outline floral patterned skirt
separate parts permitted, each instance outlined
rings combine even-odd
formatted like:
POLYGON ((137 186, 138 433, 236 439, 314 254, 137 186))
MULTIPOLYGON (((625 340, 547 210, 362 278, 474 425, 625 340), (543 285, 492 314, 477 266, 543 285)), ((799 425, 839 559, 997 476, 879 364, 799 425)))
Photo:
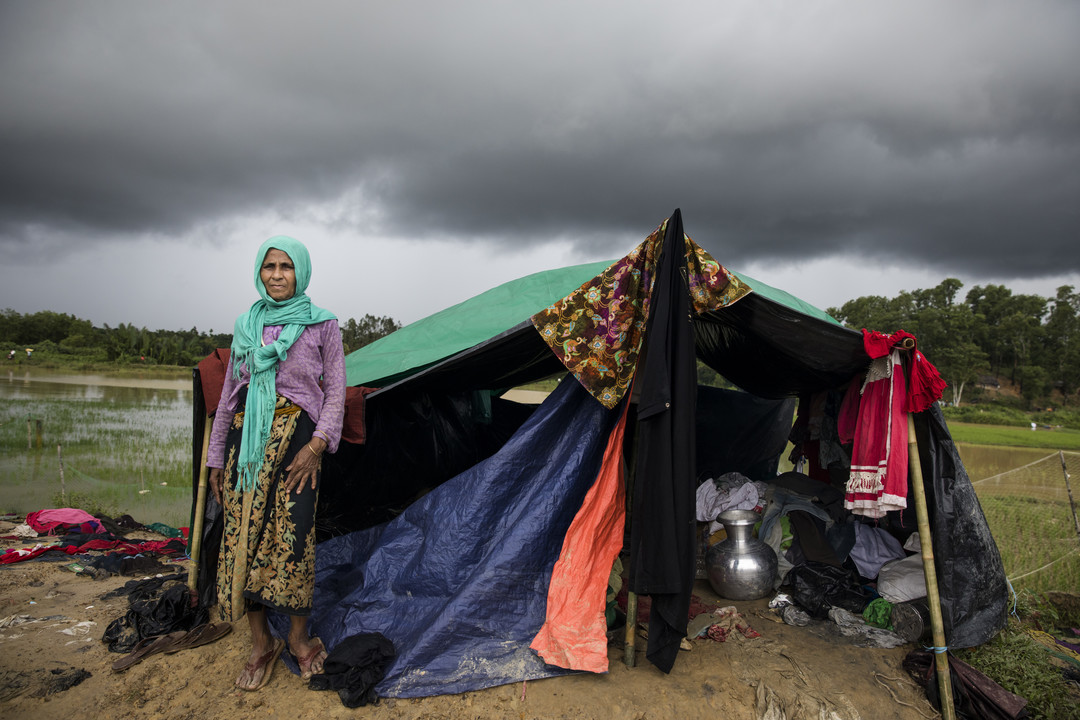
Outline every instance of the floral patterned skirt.
POLYGON ((223 620, 238 621, 248 610, 262 606, 288 614, 305 616, 310 614, 314 590, 315 518, 318 484, 314 490, 306 482, 299 494, 285 492, 284 481, 293 458, 311 440, 315 426, 306 412, 279 394, 269 438, 254 490, 245 492, 236 488, 237 466, 243 423, 243 408, 236 413, 227 435, 223 486, 224 526, 217 580, 218 601, 223 620))

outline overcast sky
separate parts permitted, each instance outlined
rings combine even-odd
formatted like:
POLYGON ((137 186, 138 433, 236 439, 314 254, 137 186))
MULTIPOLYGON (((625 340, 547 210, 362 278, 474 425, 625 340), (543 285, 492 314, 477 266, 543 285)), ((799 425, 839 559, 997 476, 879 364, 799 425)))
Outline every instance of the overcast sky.
POLYGON ((442 2, 0 1, 0 309, 64 311, 100 324, 226 331, 254 299, 254 251, 269 235, 291 234, 308 244, 313 260, 312 299, 345 319, 371 313, 410 322, 509 279, 550 267, 620 257, 679 206, 687 233, 723 263, 825 308, 865 294, 892 296, 957 276, 969 288, 992 283, 1050 298, 1063 283, 1080 287, 1080 2, 913 1, 903 2, 442 2))

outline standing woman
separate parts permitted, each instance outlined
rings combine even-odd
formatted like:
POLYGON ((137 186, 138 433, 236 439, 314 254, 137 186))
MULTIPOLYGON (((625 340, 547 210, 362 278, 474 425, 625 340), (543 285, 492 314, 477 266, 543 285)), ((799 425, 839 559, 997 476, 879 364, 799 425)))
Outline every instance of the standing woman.
POLYGON ((307 625, 314 594, 315 513, 322 452, 337 450, 343 421, 345 390, 344 354, 336 316, 312 303, 305 293, 312 272, 306 246, 291 237, 276 236, 263 243, 256 256, 255 285, 261 298, 236 320, 229 365, 208 448, 207 463, 211 488, 224 510, 224 530, 217 582, 217 595, 223 618, 232 622, 247 614, 252 638, 251 656, 236 681, 237 688, 256 691, 267 683, 285 643, 271 636, 266 614, 268 608, 291 616, 288 649, 298 662, 303 680, 320 671, 327 652, 318 638, 309 637, 307 625))

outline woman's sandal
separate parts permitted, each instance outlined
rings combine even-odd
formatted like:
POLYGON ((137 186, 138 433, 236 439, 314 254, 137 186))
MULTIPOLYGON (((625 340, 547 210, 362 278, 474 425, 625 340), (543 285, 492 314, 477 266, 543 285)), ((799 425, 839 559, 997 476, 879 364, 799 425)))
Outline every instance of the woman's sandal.
POLYGON ((237 688, 247 691, 255 691, 260 689, 268 683, 272 675, 273 668, 280 654, 286 645, 283 639, 275 639, 272 649, 253 662, 246 663, 243 672, 235 684, 237 688), (262 675, 255 687, 248 687, 241 684, 241 679, 245 677, 255 677, 256 673, 262 669, 262 675))
POLYGON ((302 656, 294 656, 299 666, 301 680, 308 681, 314 674, 322 673, 322 666, 316 672, 312 667, 316 659, 325 660, 327 656, 325 646, 319 637, 311 638, 312 646, 309 652, 302 656), (318 658, 321 653, 322 657, 318 658))
POLYGON ((216 623, 204 624, 197 626, 185 634, 172 645, 162 652, 169 654, 183 650, 198 647, 215 641, 232 631, 232 624, 225 622, 216 623))
POLYGON ((140 641, 135 645, 130 653, 113 662, 112 667, 113 672, 120 672, 140 662, 147 657, 162 652, 166 652, 179 640, 186 635, 186 631, 177 631, 167 634, 146 638, 140 641))

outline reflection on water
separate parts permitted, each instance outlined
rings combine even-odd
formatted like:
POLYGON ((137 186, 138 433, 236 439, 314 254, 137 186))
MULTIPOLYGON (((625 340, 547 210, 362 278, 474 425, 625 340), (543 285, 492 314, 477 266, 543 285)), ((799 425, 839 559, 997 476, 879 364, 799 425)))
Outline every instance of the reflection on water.
POLYGON ((974 482, 1013 470, 1056 453, 1044 448, 1025 448, 977 445, 957 443, 957 447, 970 479, 974 482))
POLYGON ((158 379, 117 377, 93 374, 69 374, 22 370, 10 370, 0 377, 0 399, 31 399, 46 400, 59 399, 125 402, 173 403, 191 403, 192 383, 190 379, 158 379))

